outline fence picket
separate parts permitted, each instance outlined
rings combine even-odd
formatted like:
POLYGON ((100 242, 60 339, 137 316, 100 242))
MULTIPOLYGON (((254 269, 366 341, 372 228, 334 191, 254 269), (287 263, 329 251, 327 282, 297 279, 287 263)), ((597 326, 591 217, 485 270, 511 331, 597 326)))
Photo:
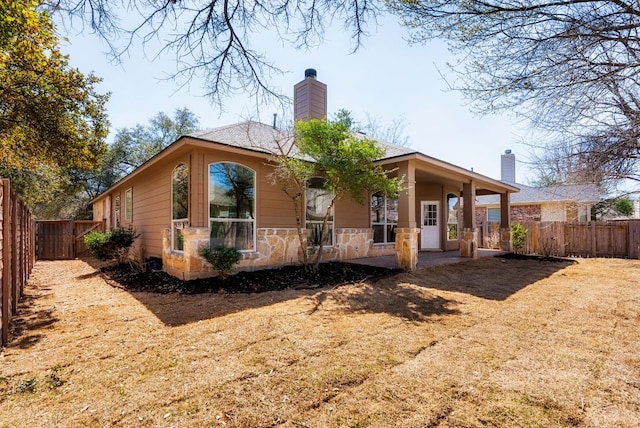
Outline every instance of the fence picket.
POLYGON ((12 317, 17 311, 17 305, 23 293, 25 284, 33 268, 35 253, 35 242, 33 232, 33 220, 30 212, 24 203, 15 194, 11 189, 9 180, 0 178, 0 308, 0 345, 4 346, 7 342, 9 333, 9 324, 12 317))
MULTIPOLYGON (((640 258, 640 219, 619 221, 562 222, 519 221, 528 230, 524 246, 519 252, 533 254, 560 256, 595 257, 640 258)), ((494 229, 488 224, 481 224, 483 244, 492 241, 485 236, 494 229)))

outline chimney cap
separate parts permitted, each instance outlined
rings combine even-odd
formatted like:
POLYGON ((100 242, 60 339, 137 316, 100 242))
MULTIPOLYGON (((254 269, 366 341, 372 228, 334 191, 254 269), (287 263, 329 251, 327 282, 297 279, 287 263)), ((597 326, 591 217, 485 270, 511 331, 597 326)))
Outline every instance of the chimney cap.
POLYGON ((512 152, 512 150, 511 149, 507 149, 506 151, 505 149, 505 154, 511 154, 512 152))
POLYGON ((309 68, 304 71, 305 78, 311 77, 312 78, 316 78, 317 76, 317 74, 316 69, 312 68, 309 68))

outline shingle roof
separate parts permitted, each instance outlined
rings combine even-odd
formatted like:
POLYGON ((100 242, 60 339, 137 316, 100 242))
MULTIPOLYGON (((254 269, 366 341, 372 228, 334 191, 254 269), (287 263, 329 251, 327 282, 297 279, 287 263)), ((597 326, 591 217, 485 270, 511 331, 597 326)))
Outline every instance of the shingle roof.
MULTIPOLYGON (((596 202, 600 200, 599 192, 595 184, 562 185, 540 188, 532 187, 517 183, 502 181, 520 188, 520 192, 511 194, 510 197, 511 204, 573 201, 580 202, 596 202)), ((486 195, 477 197, 476 205, 495 205, 500 203, 499 195, 486 195)))
MULTIPOLYGON (((256 151, 269 154, 281 154, 282 150, 286 151, 290 149, 293 141, 292 134, 289 132, 273 128, 272 126, 253 121, 248 121, 231 125, 211 129, 186 135, 189 137, 235 147, 256 151)), ((379 146, 385 150, 385 155, 382 159, 390 158, 417 152, 412 149, 383 141, 376 140, 379 146)), ((356 133, 356 137, 365 139, 367 135, 356 133)), ((295 156, 295 153, 288 153, 289 156, 295 156)))

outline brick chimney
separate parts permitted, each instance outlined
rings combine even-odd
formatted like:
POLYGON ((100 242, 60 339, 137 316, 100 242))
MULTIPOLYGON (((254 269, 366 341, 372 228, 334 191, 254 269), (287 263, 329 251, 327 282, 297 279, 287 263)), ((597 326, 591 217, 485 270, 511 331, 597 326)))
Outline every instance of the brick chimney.
POLYGON ((298 83, 294 87, 294 120, 305 120, 314 118, 324 120, 327 115, 327 86, 316 79, 317 74, 315 69, 305 69, 305 79, 298 83))
POLYGON ((501 156, 501 181, 512 183, 516 183, 515 160, 515 156, 510 149, 504 151, 506 152, 501 156))

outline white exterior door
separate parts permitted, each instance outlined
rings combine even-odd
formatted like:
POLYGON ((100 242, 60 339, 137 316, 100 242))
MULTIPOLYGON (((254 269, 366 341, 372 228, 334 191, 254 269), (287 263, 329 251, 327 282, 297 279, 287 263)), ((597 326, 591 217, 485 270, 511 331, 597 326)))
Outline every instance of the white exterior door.
POLYGON ((421 201, 421 249, 440 249, 440 201, 421 201))

